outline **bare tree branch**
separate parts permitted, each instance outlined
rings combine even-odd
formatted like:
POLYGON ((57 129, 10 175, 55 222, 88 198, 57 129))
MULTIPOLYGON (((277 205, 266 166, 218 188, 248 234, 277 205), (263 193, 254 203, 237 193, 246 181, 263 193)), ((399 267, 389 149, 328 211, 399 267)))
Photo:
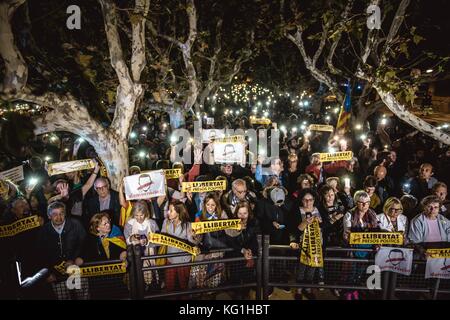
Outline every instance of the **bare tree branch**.
POLYGON ((132 49, 131 68, 134 82, 139 82, 141 74, 146 64, 145 51, 145 23, 147 15, 149 10, 150 0, 136 0, 134 12, 134 16, 139 18, 132 20, 132 49))
POLYGON ((26 86, 28 75, 28 68, 20 52, 14 43, 14 38, 11 26, 11 20, 17 8, 25 2, 25 0, 7 0, 0 3, 0 55, 4 61, 5 69, 5 73, 3 79, 3 84, 0 88, 0 92, 19 92, 26 86))
POLYGON ((395 38, 404 20, 406 10, 410 3, 410 0, 402 0, 398 8, 393 21, 391 25, 389 33, 387 37, 387 39, 384 46, 381 58, 381 63, 385 63, 384 62, 387 58, 387 53, 388 55, 390 49, 394 42, 394 38, 395 38))
POLYGON ((124 89, 121 89, 128 92, 132 90, 133 82, 130 76, 128 68, 123 57, 123 53, 118 32, 117 25, 117 16, 115 4, 112 0, 99 0, 102 10, 104 21, 105 30, 108 42, 109 50, 110 54, 111 64, 117 75, 120 85, 124 89))

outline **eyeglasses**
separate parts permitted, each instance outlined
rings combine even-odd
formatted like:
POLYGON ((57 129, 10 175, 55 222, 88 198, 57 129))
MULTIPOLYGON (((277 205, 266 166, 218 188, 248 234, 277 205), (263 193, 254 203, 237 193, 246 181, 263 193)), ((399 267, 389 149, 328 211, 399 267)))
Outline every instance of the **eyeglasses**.
POLYGON ((107 185, 102 185, 104 186, 98 186, 94 189, 99 190, 107 189, 107 185))
POLYGON ((430 205, 429 207, 428 205, 428 209, 440 209, 440 206, 434 206, 430 205))
POLYGON ((235 189, 234 191, 239 194, 243 194, 247 192, 247 190, 246 189, 242 190, 237 190, 235 189))
POLYGON ((358 201, 358 203, 365 206, 365 205, 369 205, 370 204, 370 200, 369 202, 364 202, 358 201))
POLYGON ((400 208, 390 208, 389 211, 392 212, 399 213, 397 212, 401 212, 404 211, 400 208))

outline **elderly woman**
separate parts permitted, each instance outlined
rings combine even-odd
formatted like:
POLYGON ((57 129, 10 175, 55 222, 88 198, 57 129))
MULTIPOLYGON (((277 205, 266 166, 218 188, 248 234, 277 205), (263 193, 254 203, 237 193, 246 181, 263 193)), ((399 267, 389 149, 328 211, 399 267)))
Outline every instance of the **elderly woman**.
POLYGON ((89 262, 93 261, 116 260, 121 259, 119 260, 126 261, 126 244, 125 239, 118 226, 112 225, 110 217, 107 213, 103 213, 97 213, 91 218, 89 228, 89 235, 85 243, 82 256, 84 260, 89 262))
MULTIPOLYGON (((344 215, 344 240, 348 241, 351 232, 362 232, 379 231, 376 213, 370 208, 369 208, 371 200, 369 194, 363 190, 359 190, 354 195, 354 201, 357 205, 344 215)), ((359 264, 352 264, 352 272, 349 280, 355 285, 359 285, 365 269, 363 265, 359 264)), ((345 296, 346 300, 359 300, 359 292, 355 290, 346 293, 345 296)), ((368 257, 368 252, 355 252, 352 257, 363 259, 368 257)), ((370 249, 373 245, 353 245, 353 247, 370 249)))
POLYGON ((406 240, 406 236, 408 229, 408 218, 402 214, 403 208, 401 201, 395 197, 389 197, 386 201, 383 207, 383 213, 376 216, 379 222, 379 226, 383 231, 396 232, 403 232, 406 240))
POLYGON ((421 202, 423 212, 417 216, 412 220, 408 236, 410 242, 417 244, 417 243, 442 242, 446 242, 450 241, 450 221, 439 213, 441 202, 438 196, 431 195, 424 198, 421 202))

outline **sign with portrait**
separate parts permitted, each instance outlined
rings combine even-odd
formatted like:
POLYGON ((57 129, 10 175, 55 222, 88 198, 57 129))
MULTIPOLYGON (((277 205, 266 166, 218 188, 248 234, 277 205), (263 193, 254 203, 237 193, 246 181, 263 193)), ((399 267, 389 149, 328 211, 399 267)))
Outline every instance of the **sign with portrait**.
POLYGON ((148 199, 150 198, 162 196, 166 194, 166 180, 165 175, 163 170, 155 170, 131 176, 125 177, 124 182, 126 200, 148 199))

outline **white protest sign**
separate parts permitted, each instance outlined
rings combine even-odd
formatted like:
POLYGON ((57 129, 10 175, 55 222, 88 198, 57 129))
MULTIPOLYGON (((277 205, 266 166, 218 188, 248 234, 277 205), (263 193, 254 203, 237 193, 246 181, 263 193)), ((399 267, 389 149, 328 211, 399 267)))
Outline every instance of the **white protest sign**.
POLYGON ((147 199, 154 197, 162 196, 166 194, 166 182, 165 175, 163 170, 156 170, 130 176, 124 178, 124 183, 126 198, 126 200, 147 199))
POLYGON ((425 274, 425 279, 431 278, 450 279, 450 258, 428 258, 427 260, 425 274))
POLYGON ((207 125, 214 125, 214 118, 210 117, 207 117, 206 122, 207 125))
POLYGON ((224 130, 216 129, 202 129, 202 143, 209 143, 213 141, 214 139, 221 138, 225 137, 225 133, 224 130))
POLYGON ((81 160, 53 163, 49 164, 47 169, 49 176, 66 173, 85 170, 95 168, 95 162, 91 159, 81 159, 81 160))
POLYGON ((17 182, 24 180, 23 165, 20 165, 20 166, 1 172, 0 173, 0 178, 7 180, 11 180, 11 181, 16 183, 17 182))
POLYGON ((214 159, 215 163, 236 163, 245 164, 246 159, 245 154, 245 144, 242 142, 232 142, 228 143, 214 143, 214 159))
POLYGON ((387 247, 383 247, 380 248, 375 257, 375 264, 378 265, 381 271, 390 271, 398 273, 405 275, 410 275, 412 270, 413 253, 413 249, 387 247))

